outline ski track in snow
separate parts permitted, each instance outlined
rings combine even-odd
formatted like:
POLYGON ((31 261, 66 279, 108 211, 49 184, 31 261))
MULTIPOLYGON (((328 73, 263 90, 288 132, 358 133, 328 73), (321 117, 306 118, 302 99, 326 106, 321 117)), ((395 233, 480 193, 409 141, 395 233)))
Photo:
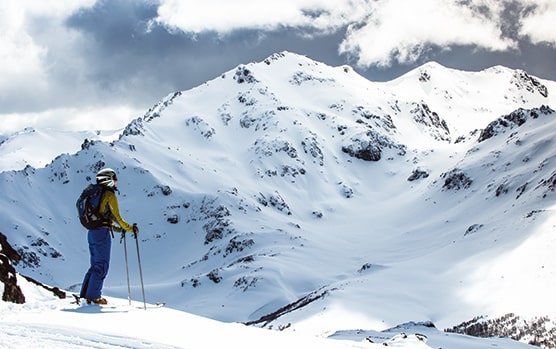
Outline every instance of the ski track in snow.
POLYGON ((105 349, 130 348, 152 348, 169 349, 177 347, 156 343, 146 342, 140 339, 126 338, 124 335, 120 336, 113 336, 98 334, 94 333, 94 327, 88 330, 72 328, 63 328, 58 326, 36 325, 32 324, 2 323, 0 327, 1 336, 0 343, 4 349, 27 348, 47 348, 70 349, 88 349, 92 348, 105 349))

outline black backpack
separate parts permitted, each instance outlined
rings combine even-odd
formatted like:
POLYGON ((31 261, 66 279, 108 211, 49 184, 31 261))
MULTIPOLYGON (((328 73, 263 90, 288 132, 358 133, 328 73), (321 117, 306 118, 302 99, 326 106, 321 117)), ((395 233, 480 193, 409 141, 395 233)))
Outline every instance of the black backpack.
POLYGON ((89 184, 83 191, 76 203, 79 218, 82 225, 89 230, 96 229, 101 227, 107 225, 107 219, 99 212, 101 199, 105 189, 104 185, 96 184, 89 184))

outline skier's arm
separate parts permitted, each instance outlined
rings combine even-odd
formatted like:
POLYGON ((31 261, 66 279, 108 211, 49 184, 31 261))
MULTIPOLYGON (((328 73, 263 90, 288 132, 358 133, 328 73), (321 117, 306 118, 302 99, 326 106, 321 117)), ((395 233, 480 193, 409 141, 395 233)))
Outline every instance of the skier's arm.
MULTIPOLYGON (((118 202, 116 195, 111 191, 107 190, 104 195, 102 199, 101 207, 105 207, 112 216, 112 217, 120 227, 129 232, 133 232, 133 227, 122 218, 120 214, 118 202)), ((105 209, 104 212, 108 212, 105 209)))

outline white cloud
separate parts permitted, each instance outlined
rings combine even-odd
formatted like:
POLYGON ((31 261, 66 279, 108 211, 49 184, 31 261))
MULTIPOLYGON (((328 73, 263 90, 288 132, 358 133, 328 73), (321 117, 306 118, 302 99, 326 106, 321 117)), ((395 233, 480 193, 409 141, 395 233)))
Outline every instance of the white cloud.
POLYGON ((536 44, 544 42, 556 47, 556 27, 555 23, 556 19, 556 1, 552 0, 527 0, 523 2, 528 5, 534 6, 534 10, 532 12, 524 14, 521 23, 520 34, 529 38, 531 42, 536 44))
POLYGON ((318 0, 285 0, 275 1, 241 0, 232 1, 206 0, 200 3, 175 0, 162 0, 158 15, 157 22, 174 30, 196 33, 207 31, 213 31, 225 34, 238 29, 275 30, 286 27, 307 27, 323 31, 335 30, 343 26, 349 27, 346 37, 339 48, 340 52, 356 56, 360 66, 389 66, 395 61, 403 63, 413 62, 419 58, 427 48, 433 45, 448 48, 452 45, 470 45, 492 51, 503 51, 516 47, 516 42, 503 36, 501 19, 500 15, 506 1, 486 0, 447 1, 443 0, 422 0, 418 1, 396 0, 333 0, 325 2, 318 0))
POLYGON ((448 49, 452 45, 470 45, 493 51, 503 51, 516 46, 516 42, 503 37, 499 23, 499 9, 495 2, 476 1, 469 6, 454 1, 430 0, 415 1, 395 0, 388 1, 378 1, 374 3, 368 21, 362 26, 355 26, 350 29, 340 48, 340 53, 351 53, 356 52, 358 56, 358 64, 364 66, 389 66, 395 61, 402 63, 412 63, 422 56, 427 47, 433 45, 448 49), (488 14, 482 14, 477 10, 481 5, 483 11, 488 8, 488 14))
POLYGON ((310 27, 322 30, 329 30, 344 25, 349 22, 365 13, 358 10, 368 1, 364 0, 329 0, 325 2, 320 0, 272 0, 268 1, 252 0, 237 0, 233 1, 211 0, 204 0, 200 2, 173 0, 161 0, 158 15, 157 22, 168 27, 186 32, 198 33, 205 31, 214 31, 225 34, 237 29, 255 29, 272 30, 287 27, 310 27))
POLYGON ((23 29, 25 24, 26 16, 24 8, 22 8, 20 3, 15 1, 2 1, 0 4, 0 77, 0 90, 13 83, 15 79, 26 80, 35 78, 42 75, 42 59, 45 54, 46 49, 36 44, 28 33, 23 29))
MULTIPOLYGON (((36 42, 29 31, 28 24, 37 17, 54 19, 49 23, 57 23, 61 26, 64 19, 80 8, 92 6, 97 0, 66 0, 51 2, 40 0, 20 0, 18 1, 0 1, 0 77, 0 91, 9 85, 13 87, 14 80, 21 86, 28 83, 34 86, 45 83, 45 72, 47 65, 45 58, 48 52, 48 48, 36 42)), ((65 40, 61 36, 58 40, 65 40)))
POLYGON ((86 103, 83 93, 83 85, 87 84, 82 75, 86 73, 83 64, 83 58, 73 54, 73 47, 83 42, 77 32, 67 29, 63 22, 71 15, 80 9, 92 6, 97 0, 64 0, 49 2, 42 0, 0 1, 0 100, 4 103, 18 103, 30 110, 36 110, 39 104, 41 109, 33 112, 7 112, 5 107, 0 113, 0 134, 9 134, 29 126, 41 128, 54 128, 62 130, 78 130, 89 129, 109 130, 123 127, 134 117, 138 116, 139 111, 126 106, 108 105, 97 107, 78 107, 70 101, 79 99, 86 103), (80 92, 75 86, 62 86, 49 75, 49 69, 56 65, 64 65, 74 84, 79 85, 80 92), (43 36, 41 42, 33 35, 36 23, 36 18, 47 26, 40 34, 43 36), (54 62, 48 54, 57 51, 54 62), (67 101, 73 106, 63 106, 67 101), (65 53, 60 56, 59 52, 65 53))

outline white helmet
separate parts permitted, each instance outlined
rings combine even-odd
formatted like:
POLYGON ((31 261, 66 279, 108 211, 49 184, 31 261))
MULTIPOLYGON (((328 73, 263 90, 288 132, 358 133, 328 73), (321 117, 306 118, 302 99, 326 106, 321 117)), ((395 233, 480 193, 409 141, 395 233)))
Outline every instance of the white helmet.
POLYGON ((116 173, 113 169, 109 168, 104 168, 98 172, 96 176, 96 180, 97 184, 101 184, 106 186, 110 188, 115 188, 117 177, 116 173))

